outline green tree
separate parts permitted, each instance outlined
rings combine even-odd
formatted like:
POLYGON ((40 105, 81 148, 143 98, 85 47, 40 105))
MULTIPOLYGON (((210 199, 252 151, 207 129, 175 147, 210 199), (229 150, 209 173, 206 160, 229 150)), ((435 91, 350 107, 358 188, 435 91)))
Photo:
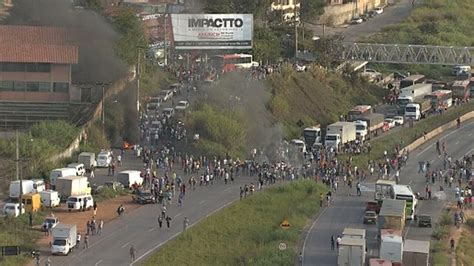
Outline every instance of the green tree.
POLYGON ((315 57, 318 64, 325 67, 333 67, 339 63, 337 60, 342 52, 343 48, 343 41, 344 37, 341 35, 334 35, 322 38, 314 42, 313 47, 313 52, 315 57))
POLYGON ((140 47, 147 47, 147 42, 144 33, 144 29, 142 24, 140 20, 136 17, 134 10, 129 8, 121 8, 118 13, 118 14, 114 19, 114 23, 117 29, 122 35, 116 46, 116 53, 126 62, 130 65, 134 65, 136 64, 140 47))
POLYGON ((318 17, 324 13, 324 8, 326 5, 326 1, 324 0, 300 0, 300 15, 302 20, 307 21, 314 21, 318 19, 318 17))
POLYGON ((266 61, 275 62, 282 56, 282 47, 280 43, 280 40, 276 33, 270 29, 256 28, 254 34, 254 38, 253 53, 257 61, 268 62, 266 61))

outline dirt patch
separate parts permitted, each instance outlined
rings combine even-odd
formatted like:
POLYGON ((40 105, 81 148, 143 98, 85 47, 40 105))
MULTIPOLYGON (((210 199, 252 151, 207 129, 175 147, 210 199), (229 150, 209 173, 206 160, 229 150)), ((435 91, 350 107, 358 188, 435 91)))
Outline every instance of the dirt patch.
MULTIPOLYGON (((97 222, 103 220, 105 224, 104 227, 107 228, 106 224, 117 217, 116 209, 120 204, 124 205, 126 211, 129 212, 135 210, 143 205, 136 204, 131 201, 131 196, 127 195, 108 200, 98 203, 97 212, 95 218, 97 222)), ((75 211, 69 212, 66 207, 65 204, 61 204, 61 206, 54 210, 53 214, 59 218, 60 223, 67 224, 76 224, 77 226, 78 233, 81 233, 81 235, 85 235, 86 231, 86 224, 88 220, 90 221, 93 217, 93 210, 90 210, 82 212, 75 211)), ((39 239, 37 243, 41 251, 49 251, 49 244, 52 239, 51 236, 44 236, 39 239)))
MULTIPOLYGON (((460 239, 465 231, 470 231, 470 230, 465 223, 464 224, 463 223, 459 229, 458 229, 454 226, 451 227, 449 231, 448 240, 449 242, 452 238, 453 239, 455 240, 455 244, 456 248, 458 244, 460 240, 460 239)), ((449 253, 448 255, 450 259, 450 265, 453 266, 459 265, 457 263, 456 256, 456 252, 449 249, 449 253)), ((465 221, 474 215, 474 211, 471 209, 465 209, 464 212, 465 215, 464 220, 465 221)))

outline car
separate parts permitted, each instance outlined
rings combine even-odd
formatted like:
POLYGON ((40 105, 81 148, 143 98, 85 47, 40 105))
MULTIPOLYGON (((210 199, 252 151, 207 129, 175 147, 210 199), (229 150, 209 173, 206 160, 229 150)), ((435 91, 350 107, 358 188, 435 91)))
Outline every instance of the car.
POLYGON ((171 99, 173 96, 173 92, 170 90, 162 90, 159 94, 158 93, 159 97, 161 97, 163 101, 167 101, 171 99))
POLYGON ((416 216, 417 219, 418 227, 432 227, 431 216, 429 216, 431 215, 421 214, 416 216))
POLYGON ((390 129, 395 127, 395 120, 392 118, 387 118, 383 121, 387 123, 390 129))
POLYGON ((166 116, 169 120, 174 114, 175 113, 173 108, 164 108, 163 111, 164 116, 166 116))
POLYGON ((154 203, 156 202, 155 197, 152 193, 143 191, 139 191, 132 195, 132 201, 141 204, 154 203))
POLYGON ((170 85, 169 90, 173 92, 176 95, 180 93, 182 87, 181 84, 177 83, 173 83, 175 84, 170 85))
POLYGON ((159 108, 163 100, 161 97, 151 97, 147 104, 147 109, 150 110, 155 110, 159 108))
POLYGON ((371 223, 376 224, 378 214, 374 211, 366 211, 364 215, 364 224, 368 224, 371 223))
POLYGON ((383 7, 377 7, 374 9, 375 13, 379 15, 383 13, 384 9, 383 11, 383 7))
POLYGON ((379 213, 381 208, 380 204, 376 201, 370 201, 366 202, 366 209, 364 210, 369 211, 373 211, 377 213, 377 214, 379 213))
POLYGON ((179 101, 175 108, 176 111, 181 111, 186 110, 189 106, 189 102, 187 101, 179 101))
POLYGON ((59 221, 58 217, 52 216, 50 217, 46 217, 43 222, 41 228, 44 230, 48 228, 50 223, 51 223, 51 228, 52 228, 56 227, 59 223, 59 221))
POLYGON ((112 163, 112 156, 113 156, 111 151, 103 150, 98 154, 97 159, 97 167, 100 168, 105 168, 109 167, 112 163))
POLYGON ((394 116, 393 118, 395 122, 395 124, 399 126, 399 125, 403 125, 404 123, 404 117, 402 116, 394 116))
POLYGON ((359 17, 353 17, 350 22, 352 24, 361 24, 363 21, 363 19, 359 17))
POLYGON ((382 78, 384 76, 381 73, 373 69, 367 68, 363 73, 362 71, 361 76, 366 77, 370 81, 378 80, 382 78))

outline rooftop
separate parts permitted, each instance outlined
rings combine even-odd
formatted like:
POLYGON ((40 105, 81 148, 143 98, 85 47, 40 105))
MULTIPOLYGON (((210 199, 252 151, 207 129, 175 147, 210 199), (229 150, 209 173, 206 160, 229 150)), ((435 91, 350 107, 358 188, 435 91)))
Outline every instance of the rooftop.
POLYGON ((67 30, 63 28, 51 27, 26 26, 0 25, 0 62, 25 63, 44 63, 67 64, 78 64, 78 46, 73 44, 67 30))

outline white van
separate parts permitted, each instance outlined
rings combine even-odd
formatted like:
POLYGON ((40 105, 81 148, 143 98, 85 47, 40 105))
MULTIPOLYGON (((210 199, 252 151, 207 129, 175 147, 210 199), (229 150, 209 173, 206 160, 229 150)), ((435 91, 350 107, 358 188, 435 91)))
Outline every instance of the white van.
POLYGON ((452 74, 453 76, 468 75, 471 73, 471 67, 467 65, 457 65, 452 68, 452 74))
POLYGON ((76 176, 76 170, 73 168, 57 168, 59 169, 54 169, 51 171, 50 178, 50 183, 53 187, 56 185, 56 181, 58 177, 75 176, 76 176))
POLYGON ((47 190, 39 192, 41 199, 42 206, 49 207, 51 208, 56 207, 60 205, 60 201, 59 194, 57 191, 51 190, 47 190))
MULTIPOLYGON (((18 203, 6 203, 3 208, 3 213, 8 216, 18 217, 20 214, 20 204, 18 203)), ((25 213, 25 209, 22 203, 22 208, 21 213, 25 213)))
POLYGON ((121 183, 125 188, 132 188, 132 185, 136 183, 138 185, 142 185, 143 183, 143 179, 140 175, 141 173, 140 171, 132 170, 125 170, 127 171, 122 171, 118 173, 117 177, 117 181, 121 183))
POLYGON ((44 191, 46 188, 44 180, 40 179, 35 179, 31 180, 33 181, 33 186, 35 190, 36 194, 37 193, 44 191))
POLYGON ((97 167, 103 167, 105 168, 109 167, 112 163, 112 152, 110 151, 102 151, 98 154, 97 161, 97 167))
POLYGON ((93 199, 91 195, 81 195, 79 196, 72 196, 68 198, 66 202, 68 210, 68 211, 75 210, 81 210, 82 207, 86 207, 84 208, 89 209, 91 209, 93 207, 94 203, 93 199), (85 206, 84 206, 84 202, 85 202, 85 206))
MULTIPOLYGON (((9 188, 9 197, 12 199, 18 199, 20 194, 20 180, 14 180, 16 181, 11 181, 9 188)), ((22 194, 35 193, 35 182, 32 180, 22 180, 22 194)))
POLYGON ((78 176, 84 176, 85 172, 85 169, 84 164, 80 163, 72 163, 67 165, 67 168, 71 168, 75 169, 77 177, 78 176))

